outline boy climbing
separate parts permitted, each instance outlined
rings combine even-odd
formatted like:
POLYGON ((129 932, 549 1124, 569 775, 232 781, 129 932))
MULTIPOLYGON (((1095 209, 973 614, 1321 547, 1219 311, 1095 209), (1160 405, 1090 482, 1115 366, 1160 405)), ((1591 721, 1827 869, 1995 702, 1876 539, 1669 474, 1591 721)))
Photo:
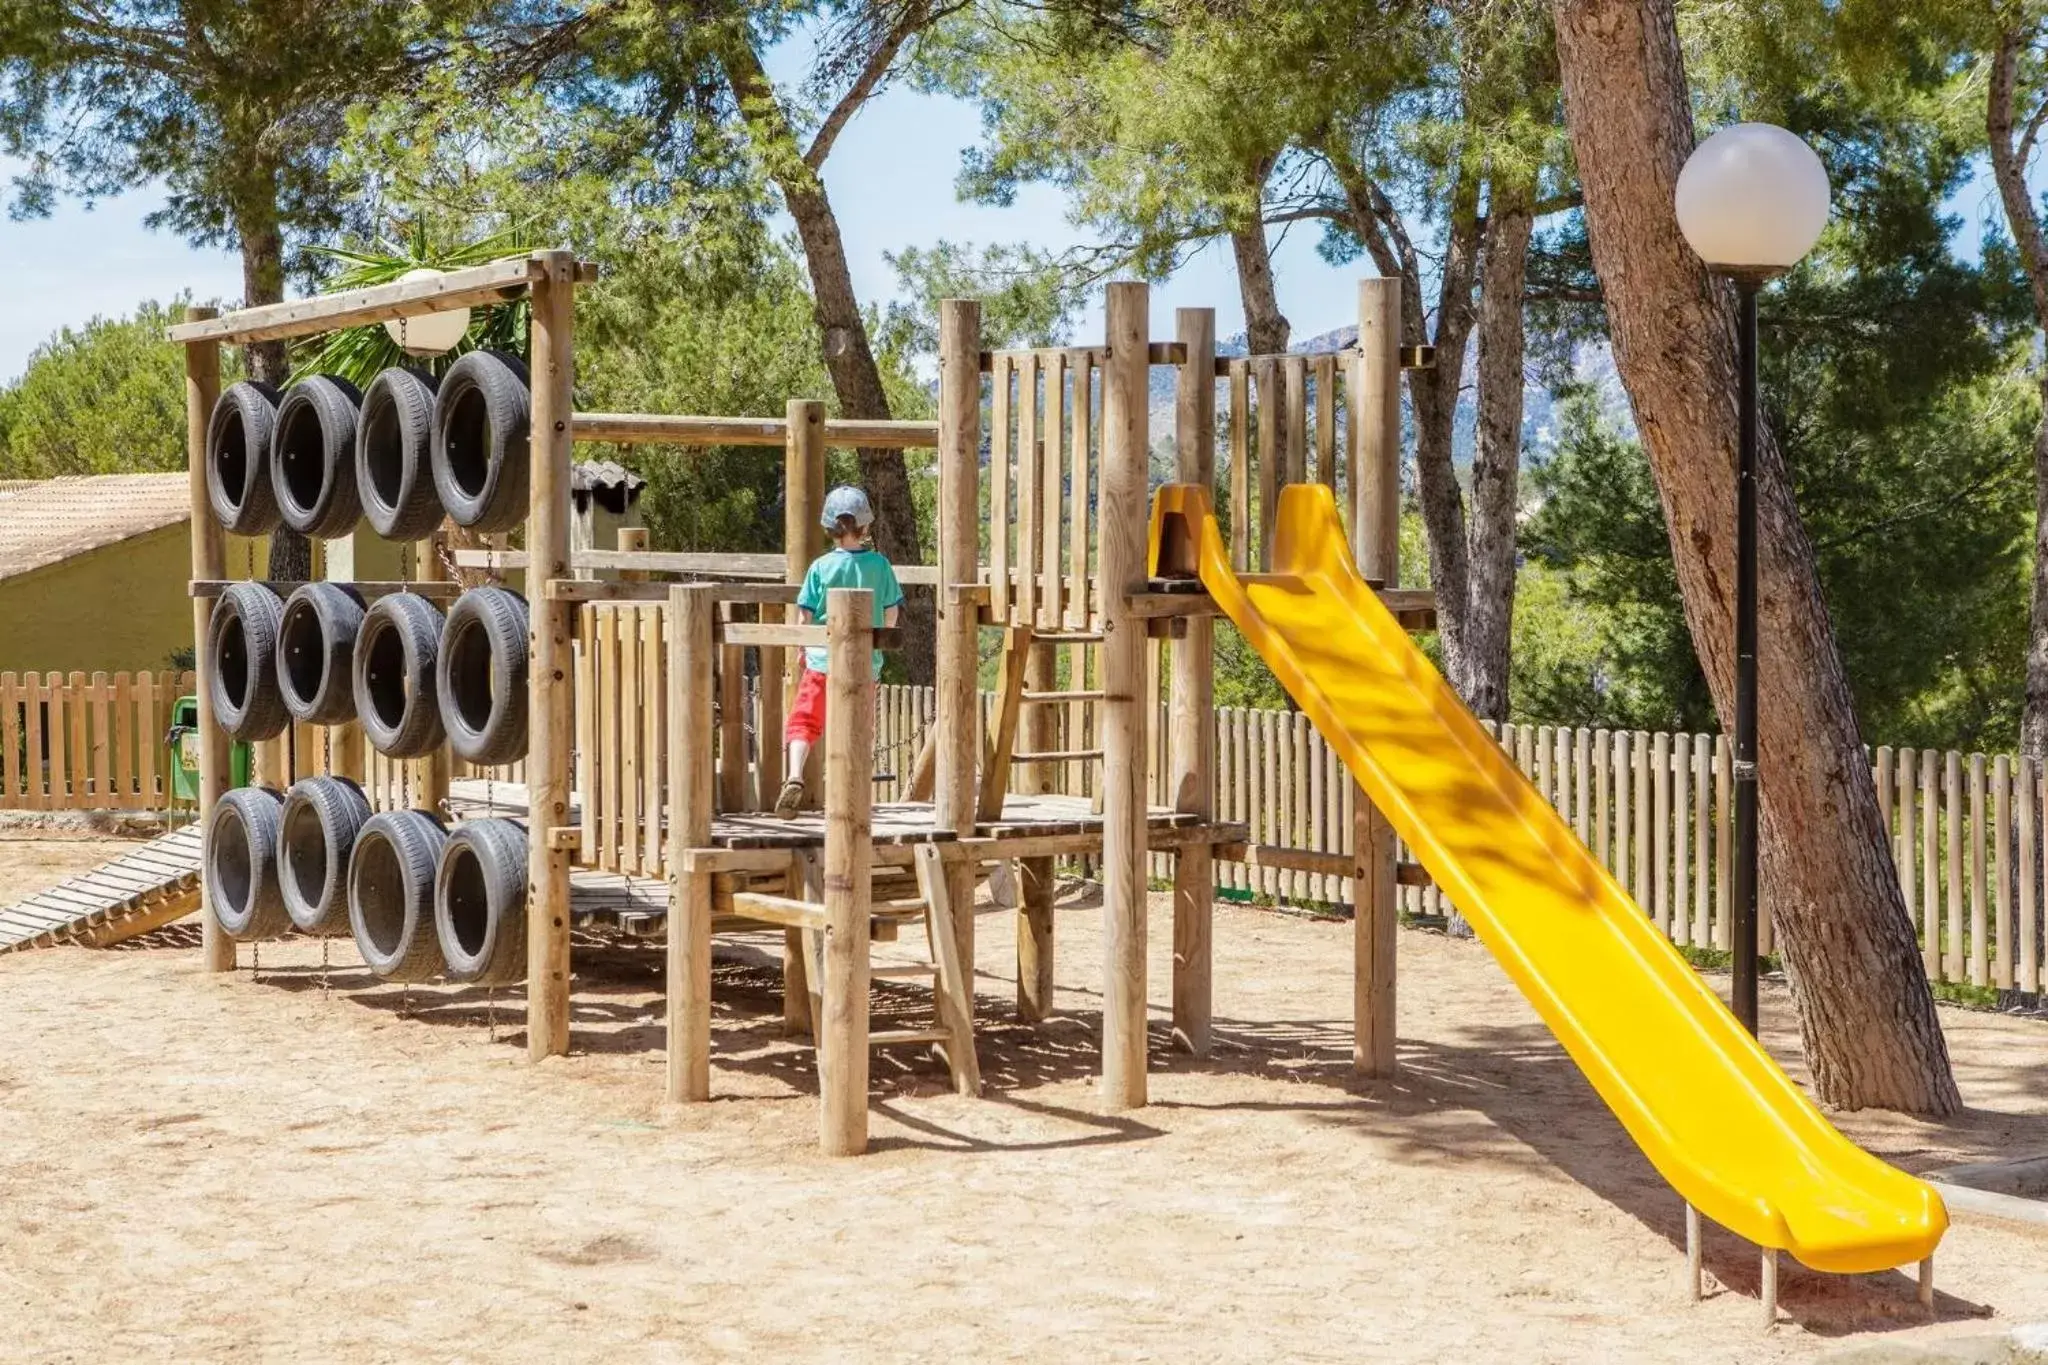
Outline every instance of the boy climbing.
MULTIPOLYGON (((865 536, 875 517, 866 494, 858 487, 842 486, 827 494, 821 519, 835 546, 810 565, 796 601, 801 622, 809 623, 823 619, 828 593, 834 589, 866 589, 873 593, 875 627, 895 626, 905 597, 887 558, 865 545, 865 536)), ((825 719, 827 650, 815 647, 804 650, 804 669, 785 728, 788 778, 776 799, 775 812, 787 819, 800 809, 806 790, 803 776, 809 754, 822 733, 825 719)), ((874 657, 875 676, 880 677, 883 660, 878 652, 874 657)))

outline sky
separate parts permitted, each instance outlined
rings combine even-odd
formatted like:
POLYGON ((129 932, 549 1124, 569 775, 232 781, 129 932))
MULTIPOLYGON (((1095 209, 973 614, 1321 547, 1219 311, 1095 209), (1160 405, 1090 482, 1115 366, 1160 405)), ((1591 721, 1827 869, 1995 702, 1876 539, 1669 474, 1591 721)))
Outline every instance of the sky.
MULTIPOLYGON (((1085 240, 1066 220, 1064 194, 1051 186, 1026 187, 1008 209, 958 203, 954 188, 962 151, 978 141, 979 111, 970 103, 894 87, 872 103, 845 130, 827 164, 825 177, 844 233, 857 289, 864 302, 881 305, 894 295, 896 280, 883 255, 936 242, 1025 242, 1056 249, 1085 240)), ((0 258, 13 282, 0 313, 0 381, 18 377, 34 349, 63 326, 129 313, 145 299, 168 300, 188 291, 196 298, 240 298, 240 265, 230 252, 190 247, 172 233, 145 228, 144 218, 163 203, 161 189, 145 187, 87 208, 76 200, 64 202, 50 219, 22 222, 0 219, 0 258)), ((1301 338, 1353 321, 1355 267, 1332 268, 1316 257, 1314 228, 1298 226, 1279 240, 1276 266, 1281 304, 1301 338)), ((1217 310, 1219 338, 1242 331, 1234 269, 1226 241, 1203 248, 1154 294, 1154 335, 1170 335, 1176 306, 1211 306, 1217 310)), ((1102 326, 1099 311, 1080 318, 1075 335, 1085 338, 1102 326)), ((0 158, 0 178, 14 169, 0 158)))
MULTIPOLYGON (((896 86, 872 101, 842 134, 824 173, 841 225, 860 297, 868 304, 885 304, 897 290, 885 253, 946 240, 965 243, 1021 242, 1055 250, 1086 240, 1067 220, 1064 194, 1052 186, 1025 186, 1006 209, 960 203, 953 188, 963 152, 979 139, 979 110, 969 103, 896 86)), ((18 377, 35 348, 64 326, 131 312, 144 299, 238 299, 242 288, 237 260, 230 252, 190 247, 174 234, 146 229, 143 219, 163 202, 160 188, 145 187, 92 206, 66 200, 50 219, 27 222, 0 220, 0 259, 13 283, 0 314, 0 382, 18 377)), ((1274 234, 1278 300, 1301 340, 1355 321, 1353 281, 1368 270, 1362 262, 1334 268, 1317 257, 1313 224, 1274 234)), ((1199 250, 1153 294, 1153 335, 1171 335, 1173 310, 1184 305, 1216 308, 1218 338, 1232 337, 1244 327, 1228 243, 1216 240, 1199 250)), ((1981 176, 1960 191, 1949 206, 1965 220, 1962 252, 1973 256, 1980 223, 2001 221, 1993 185, 1981 176)), ((778 76, 794 77, 805 54, 785 45, 770 58, 778 76)), ((1101 327, 1099 308, 1081 315, 1074 334, 1085 339, 1101 327)), ((0 178, 13 169, 0 158, 0 178)))

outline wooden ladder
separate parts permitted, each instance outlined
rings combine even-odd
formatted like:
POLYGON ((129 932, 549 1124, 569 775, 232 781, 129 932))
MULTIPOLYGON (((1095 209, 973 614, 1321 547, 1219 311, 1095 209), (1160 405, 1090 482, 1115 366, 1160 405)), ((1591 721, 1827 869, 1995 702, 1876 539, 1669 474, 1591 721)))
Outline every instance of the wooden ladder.
MULTIPOLYGON (((972 981, 959 956, 944 872, 943 856, 938 845, 927 843, 915 848, 915 870, 918 898, 874 902, 870 909, 871 942, 895 940, 898 925, 924 921, 928 962, 870 965, 870 980, 923 980, 931 984, 936 1022, 931 1028, 869 1029, 869 1045, 928 1044, 937 1045, 946 1061, 957 1093, 978 1096, 981 1086, 973 1029, 972 981)), ((785 941, 785 1022, 789 1032, 815 1034, 815 1021, 823 1015, 823 1000, 816 983, 822 980, 822 932, 814 927, 790 928, 785 941)))

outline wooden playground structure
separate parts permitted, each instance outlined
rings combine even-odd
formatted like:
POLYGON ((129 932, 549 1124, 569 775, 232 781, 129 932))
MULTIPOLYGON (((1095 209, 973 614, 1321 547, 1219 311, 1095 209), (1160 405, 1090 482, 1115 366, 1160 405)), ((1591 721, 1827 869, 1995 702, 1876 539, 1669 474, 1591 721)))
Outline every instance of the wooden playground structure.
MULTIPOLYGON (((961 1093, 979 1090, 973 1039, 974 890, 996 863, 1020 870, 1017 1012, 1034 1022, 1052 1005, 1055 860, 1088 857, 1103 882, 1102 1102, 1112 1110, 1147 1102, 1147 861, 1173 857, 1171 1046, 1202 1056, 1210 1049, 1213 859, 1230 858, 1356 879, 1354 1066, 1372 1076, 1394 1069, 1396 870, 1393 833, 1360 798, 1349 855, 1251 845, 1245 826, 1216 819, 1212 601, 1195 583, 1157 576, 1148 556, 1151 374, 1166 366, 1174 378, 1173 479, 1217 488, 1217 445, 1230 451, 1223 502, 1239 567, 1256 573, 1269 555, 1277 488, 1318 479, 1346 497, 1355 560, 1411 630, 1433 623, 1429 594, 1399 589, 1399 376, 1404 363, 1396 281, 1361 282, 1357 348, 1334 356, 1219 357, 1211 310, 1179 309, 1173 340, 1151 340, 1147 286, 1112 283, 1100 345, 984 352, 976 302, 942 304, 937 422, 832 421, 819 402, 792 399, 781 419, 575 412, 573 293, 596 269, 548 250, 422 280, 215 315, 197 308, 170 335, 185 347, 193 498, 194 635, 202 642, 228 573, 203 471, 208 419, 220 391, 220 346, 295 337, 527 295, 532 303, 529 509, 517 548, 456 552, 457 565, 525 570, 530 626, 527 754, 494 790, 528 821, 527 1047, 536 1061, 570 1049, 571 928, 592 875, 666 882, 667 1096, 687 1103, 711 1096, 712 940, 730 930, 784 929, 786 1023, 817 1038, 824 1152, 856 1154, 867 1146, 869 1047, 893 1042, 938 1046, 961 1093), (873 652, 898 642, 873 626, 867 593, 834 592, 823 621, 799 625, 789 610, 806 566, 821 551, 826 449, 833 446, 935 449, 937 565, 897 569, 936 598, 936 708, 904 802, 875 804, 873 652), (780 564, 743 556, 647 552, 643 534, 617 551, 570 551, 570 455, 576 442, 780 448, 785 472, 785 542, 780 564), (785 678, 805 647, 828 650, 829 706, 816 808, 786 822, 767 812, 782 781, 785 678), (870 1032, 868 998, 874 972, 933 980, 932 1028, 870 1032), (1166 688, 1170 805, 1148 805, 1144 785, 1156 686, 1166 688), (922 921, 932 964, 871 970, 869 943, 922 921), (994 693, 981 689, 984 631, 996 637, 994 693)), ((455 764, 444 750, 369 785, 373 805, 445 809, 455 764)), ((200 709, 201 820, 227 787, 227 735, 200 709)), ((453 597, 441 555, 422 552, 415 581, 354 584, 366 599, 394 591, 453 597)), ((327 741, 328 770, 361 779, 369 765, 346 724, 327 741)), ((232 971, 236 946, 207 914, 202 951, 210 971, 232 971)), ((259 781, 288 779, 291 762, 272 744, 258 749, 259 781)))

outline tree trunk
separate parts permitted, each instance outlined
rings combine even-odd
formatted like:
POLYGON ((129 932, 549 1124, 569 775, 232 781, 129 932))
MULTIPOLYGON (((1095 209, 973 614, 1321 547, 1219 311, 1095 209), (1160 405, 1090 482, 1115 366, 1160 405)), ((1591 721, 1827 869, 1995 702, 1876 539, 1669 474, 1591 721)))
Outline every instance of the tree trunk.
MULTIPOLYGON (((1934 1115, 1953 1114, 1961 1105, 1912 925, 1904 906, 1835 640, 1780 452, 1766 431, 1758 449, 1761 611, 1759 668, 1763 883, 1799 1013, 1805 1052, 1820 1100, 1842 1108, 1882 1107, 1934 1115)), ((1695 141, 1672 0, 1556 0, 1554 11, 1568 126, 1581 179, 1594 264, 1602 284, 1614 351, 1659 488, 1690 634, 1722 716, 1732 715, 1736 386, 1734 309, 1678 233, 1673 206, 1676 178, 1695 141)))
POLYGON ((1528 187, 1495 180, 1481 271, 1477 358, 1478 441, 1472 471, 1472 505, 1468 528, 1469 578, 1463 649, 1466 678, 1459 688, 1469 707, 1481 717, 1505 722, 1509 712, 1509 659, 1515 585, 1519 463, 1524 402, 1525 333, 1523 300, 1527 254, 1533 223, 1528 187))
MULTIPOLYGON (((750 133, 798 229, 812 286, 814 321, 842 417, 885 420, 892 414, 852 280, 841 233, 822 178, 804 159, 786 115, 753 49, 741 40, 727 45, 723 64, 750 133)), ((924 563, 905 457, 900 449, 862 449, 857 452, 860 475, 877 517, 872 531, 876 548, 896 565, 924 563)), ((936 600, 927 589, 907 589, 903 618, 904 657, 911 683, 929 686, 935 678, 936 600)))
MULTIPOLYGON (((2029 282, 2037 325, 2048 329, 2048 253, 2037 205, 2026 179, 2027 151, 2015 143, 2015 103, 2019 62, 2033 35, 2024 28, 2001 31, 1993 56, 1987 102, 1988 148, 2005 215, 2029 282)), ((2025 693, 2021 732, 2021 753, 2038 760, 2048 756, 2048 369, 2042 374, 2043 406, 2034 441, 2036 528, 2030 607, 2030 639, 2025 672, 2025 693)))
POLYGON ((1278 305, 1269 247, 1263 223, 1259 223, 1230 233, 1246 324, 1248 353, 1252 355, 1276 355, 1285 353, 1290 342, 1291 324, 1278 305))
MULTIPOLYGON (((273 175, 243 200, 236 212, 236 225, 243 266, 245 307, 284 301, 282 234, 276 202, 276 183, 273 175)), ((305 582, 313 577, 311 544, 303 535, 281 525, 270 534, 266 573, 273 582, 305 582)), ((247 344, 244 348, 245 366, 251 379, 282 388, 290 375, 287 342, 277 340, 247 344)))
MULTIPOLYGON (((1475 178, 1466 172, 1454 187, 1438 300, 1434 367, 1407 373, 1416 430, 1417 487, 1430 551, 1431 582, 1437 601, 1439 639, 1447 678, 1462 697, 1471 701, 1467 635, 1470 595, 1470 573, 1465 510, 1454 462, 1455 426, 1467 344, 1473 319, 1473 281, 1480 236, 1475 178)), ((1418 301, 1403 309, 1403 335, 1416 344, 1424 340, 1418 266, 1410 266, 1412 278, 1403 293, 1418 301)))

